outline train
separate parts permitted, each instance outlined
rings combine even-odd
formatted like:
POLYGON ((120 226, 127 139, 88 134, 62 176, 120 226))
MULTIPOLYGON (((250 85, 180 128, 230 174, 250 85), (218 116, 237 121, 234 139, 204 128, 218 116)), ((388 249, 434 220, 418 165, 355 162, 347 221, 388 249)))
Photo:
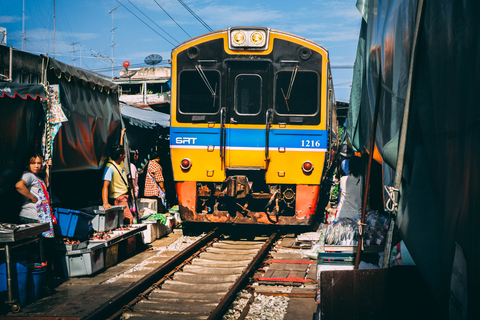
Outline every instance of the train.
POLYGON ((333 163, 338 147, 338 131, 334 90, 328 51, 314 42, 292 34, 263 27, 233 27, 199 36, 184 42, 172 50, 170 153, 181 219, 188 224, 195 223, 300 226, 308 226, 314 224, 322 186, 333 163))

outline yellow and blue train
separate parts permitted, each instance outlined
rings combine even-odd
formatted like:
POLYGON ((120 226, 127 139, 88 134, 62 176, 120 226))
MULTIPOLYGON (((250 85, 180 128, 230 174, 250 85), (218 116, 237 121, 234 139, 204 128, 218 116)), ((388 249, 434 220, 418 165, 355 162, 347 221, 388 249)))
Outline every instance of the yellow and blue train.
POLYGON ((313 223, 319 199, 320 186, 327 170, 332 164, 337 145, 337 126, 335 102, 328 52, 325 48, 307 39, 284 32, 258 27, 238 27, 209 33, 184 42, 172 50, 172 85, 170 143, 173 170, 181 217, 185 222, 200 222, 246 224, 308 225, 313 223))

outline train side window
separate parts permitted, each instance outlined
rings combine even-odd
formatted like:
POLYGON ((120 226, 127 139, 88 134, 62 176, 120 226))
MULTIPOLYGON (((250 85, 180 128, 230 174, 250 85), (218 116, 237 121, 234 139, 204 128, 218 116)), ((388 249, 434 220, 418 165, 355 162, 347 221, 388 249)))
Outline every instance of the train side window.
POLYGON ((313 115, 318 112, 319 96, 319 77, 318 73, 309 71, 299 71, 292 76, 293 72, 285 70, 277 72, 275 79, 276 79, 275 92, 275 109, 277 114, 282 115, 313 115))
POLYGON ((258 115, 261 109, 262 93, 262 80, 260 76, 255 74, 241 74, 236 76, 235 81, 235 111, 240 115, 258 115))
POLYGON ((219 109, 220 77, 220 73, 216 70, 184 70, 180 73, 179 80, 179 100, 178 104, 180 113, 187 114, 216 114, 219 109))

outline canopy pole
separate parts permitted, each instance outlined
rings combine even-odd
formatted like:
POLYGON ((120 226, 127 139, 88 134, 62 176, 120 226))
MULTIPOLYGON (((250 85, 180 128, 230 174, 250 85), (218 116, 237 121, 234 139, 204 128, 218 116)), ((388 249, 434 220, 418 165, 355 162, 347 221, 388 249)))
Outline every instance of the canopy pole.
POLYGON ((13 58, 13 48, 11 45, 9 49, 10 53, 9 58, 9 80, 12 81, 12 74, 13 58))
POLYGON ((417 9, 417 13, 414 37, 411 57, 409 69, 404 112, 401 131, 397 161, 395 172, 394 189, 394 197, 393 201, 394 205, 393 210, 389 216, 389 226, 387 234, 387 238, 384 250, 384 257, 382 267, 386 269, 389 265, 391 249, 392 246, 393 232, 398 211, 399 190, 401 186, 401 182, 403 171, 407 133, 408 129, 409 113, 411 102, 411 94, 413 74, 413 70, 415 62, 416 50, 418 42, 418 36, 423 9, 423 0, 419 0, 417 9))
POLYGON ((356 254, 355 265, 354 269, 357 270, 360 261, 360 257, 363 246, 363 237, 364 229, 363 227, 365 220, 366 209, 368 200, 369 188, 370 183, 371 167, 375 145, 375 141, 379 108, 380 103, 382 82, 381 75, 378 76, 378 81, 374 113, 374 117, 372 125, 372 130, 370 142, 370 146, 368 164, 366 177, 365 181, 364 196, 362 208, 362 212, 360 224, 359 229, 360 230, 359 235, 356 254))

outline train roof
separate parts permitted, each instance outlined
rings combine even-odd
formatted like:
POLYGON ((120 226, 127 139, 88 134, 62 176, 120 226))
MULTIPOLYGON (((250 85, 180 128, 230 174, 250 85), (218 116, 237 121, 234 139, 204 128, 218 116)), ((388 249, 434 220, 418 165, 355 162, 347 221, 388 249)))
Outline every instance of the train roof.
MULTIPOLYGON (((240 27, 234 27, 235 29, 242 28, 247 28, 251 29, 254 28, 265 29, 270 33, 274 33, 281 34, 296 38, 302 40, 318 47, 328 53, 328 49, 327 49, 321 45, 313 41, 303 37, 290 33, 283 31, 268 28, 264 27, 248 27, 242 26, 240 27)), ((222 29, 220 30, 214 31, 209 33, 203 34, 185 41, 172 49, 172 52, 185 45, 189 43, 197 40, 203 37, 228 32, 229 29, 222 29)))

